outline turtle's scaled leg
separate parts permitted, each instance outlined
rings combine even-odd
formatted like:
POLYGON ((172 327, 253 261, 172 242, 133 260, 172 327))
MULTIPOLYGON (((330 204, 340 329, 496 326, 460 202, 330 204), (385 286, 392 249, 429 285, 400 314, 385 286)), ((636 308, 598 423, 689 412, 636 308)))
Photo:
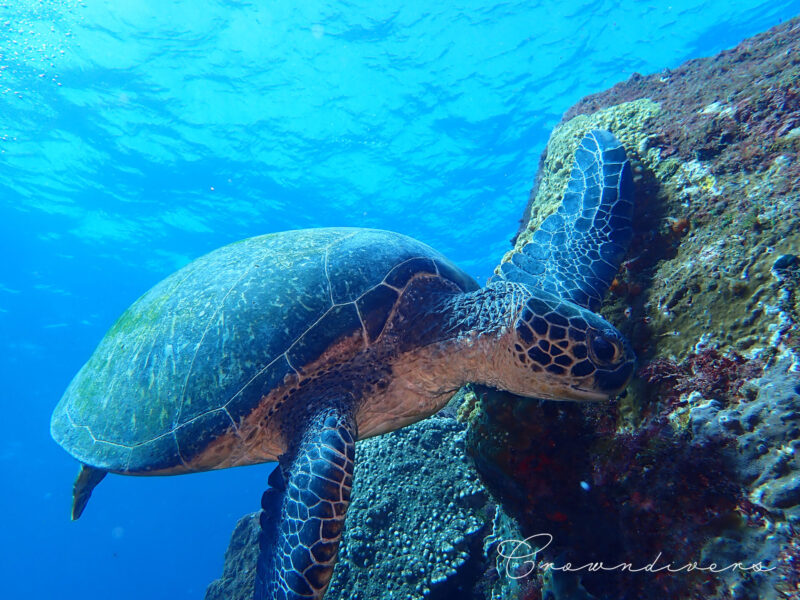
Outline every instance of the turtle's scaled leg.
POLYGON ((634 194, 631 167, 624 148, 614 135, 607 131, 593 130, 585 135, 576 151, 571 176, 561 203, 556 211, 545 219, 527 244, 508 261, 501 265, 501 273, 495 277, 526 284, 533 288, 547 291, 591 310, 597 309, 617 272, 633 235, 632 225, 634 194))
POLYGON ((95 468, 85 464, 81 463, 81 467, 73 486, 73 500, 71 514, 71 520, 76 520, 81 516, 91 496, 93 490, 103 479, 106 475, 107 471, 95 468))
POLYGON ((270 487, 262 497, 260 548, 254 596, 254 600, 278 600, 321 599, 330 581, 344 525, 345 514, 350 501, 354 463, 354 443, 357 436, 354 417, 348 409, 328 408, 315 414, 306 425, 296 449, 276 467, 269 479, 270 487))

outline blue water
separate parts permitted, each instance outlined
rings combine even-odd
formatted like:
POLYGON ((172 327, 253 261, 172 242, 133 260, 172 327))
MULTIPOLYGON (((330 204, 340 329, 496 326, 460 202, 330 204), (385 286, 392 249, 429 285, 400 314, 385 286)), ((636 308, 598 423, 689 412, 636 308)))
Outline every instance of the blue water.
POLYGON ((602 90, 635 72, 648 73, 676 66, 688 58, 712 54, 800 12, 800 1, 546 1, 433 3, 414 1, 297 2, 128 0, 113 2, 66 0, 8 0, 0 5, 0 324, 3 433, 0 437, 0 544, 0 598, 198 599, 219 572, 231 529, 239 516, 257 508, 269 466, 171 478, 106 478, 79 522, 69 522, 70 493, 77 465, 49 438, 49 414, 67 384, 119 313, 150 286, 192 258, 239 238, 291 228, 340 225, 388 228, 412 235, 440 249, 482 282, 488 276, 515 232, 547 135, 564 110, 587 93, 602 90))

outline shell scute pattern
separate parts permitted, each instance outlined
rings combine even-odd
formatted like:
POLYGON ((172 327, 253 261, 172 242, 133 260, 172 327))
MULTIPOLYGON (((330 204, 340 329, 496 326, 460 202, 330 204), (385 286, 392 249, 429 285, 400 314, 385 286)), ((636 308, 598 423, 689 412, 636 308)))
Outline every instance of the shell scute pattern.
POLYGON ((355 302, 369 343, 374 342, 383 331, 391 311, 399 296, 399 291, 387 285, 379 285, 363 295, 355 302))
POLYGON ((333 342, 341 336, 343 332, 362 331, 361 319, 354 303, 333 306, 313 325, 302 334, 287 351, 287 358, 289 362, 298 372, 303 373, 302 365, 307 365, 318 359, 333 342))
POLYGON ((395 267, 384 279, 385 284, 396 289, 402 289, 414 275, 425 273, 435 275, 439 275, 433 260, 426 258, 415 258, 407 261, 395 267))
MULTIPOLYGON (((291 397, 291 383, 303 383, 304 367, 317 359, 342 335, 355 336, 361 349, 375 342, 383 330, 402 287, 417 273, 448 277, 463 291, 478 287, 431 248, 401 235, 371 230, 321 229, 256 237, 236 243, 199 258, 151 289, 123 315, 70 385, 53 417, 53 435, 79 459, 112 471, 157 471, 180 465, 190 469, 206 468, 213 455, 199 463, 189 463, 213 440, 230 431, 236 437, 242 420, 277 386, 290 384, 290 392, 277 399, 278 405, 291 397)), ((277 411, 277 405, 265 410, 267 420, 277 411)), ((220 455, 229 450, 224 444, 212 450, 220 455)))

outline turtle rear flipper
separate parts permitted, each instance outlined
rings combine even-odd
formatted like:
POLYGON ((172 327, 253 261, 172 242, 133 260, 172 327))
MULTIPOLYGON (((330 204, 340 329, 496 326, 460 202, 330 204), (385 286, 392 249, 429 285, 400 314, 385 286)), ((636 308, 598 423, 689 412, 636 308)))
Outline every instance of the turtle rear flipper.
POLYGON ((350 501, 354 463, 354 448, 357 427, 349 409, 329 408, 316 413, 310 420, 290 458, 283 458, 269 478, 270 487, 262 497, 260 548, 255 587, 255 600, 277 600, 322 599, 331 577, 344 525, 345 514, 350 501))
POLYGON ((78 519, 84 510, 91 496, 93 490, 103 479, 106 475, 107 471, 95 468, 82 463, 79 473, 73 485, 73 501, 71 513, 71 518, 73 521, 78 519))
POLYGON ((632 237, 633 185, 630 165, 624 148, 614 135, 607 131, 593 130, 586 134, 576 151, 570 179, 561 204, 555 212, 545 219, 528 244, 509 261, 502 264, 499 277, 553 293, 578 305, 594 310, 598 308, 618 269, 632 237))

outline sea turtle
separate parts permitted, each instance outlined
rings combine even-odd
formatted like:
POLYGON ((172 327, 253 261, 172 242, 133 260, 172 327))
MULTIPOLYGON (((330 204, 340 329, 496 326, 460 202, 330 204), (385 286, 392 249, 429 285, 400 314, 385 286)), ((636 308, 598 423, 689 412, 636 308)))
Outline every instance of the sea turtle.
POLYGON ((82 464, 74 489, 72 519, 79 518, 93 490, 108 472, 132 475, 172 475, 278 460, 262 499, 260 552, 254 597, 277 599, 322 598, 331 577, 351 490, 355 441, 402 427, 437 412, 463 383, 477 382, 525 396, 549 399, 602 400, 619 394, 631 377, 635 357, 619 332, 594 312, 618 267, 631 234, 632 188, 629 165, 623 148, 609 132, 592 131, 582 140, 562 206, 544 222, 531 241, 484 288, 428 245, 393 232, 354 228, 308 229, 261 236, 234 243, 195 260, 148 291, 119 318, 68 387, 52 416, 51 436, 82 464))

